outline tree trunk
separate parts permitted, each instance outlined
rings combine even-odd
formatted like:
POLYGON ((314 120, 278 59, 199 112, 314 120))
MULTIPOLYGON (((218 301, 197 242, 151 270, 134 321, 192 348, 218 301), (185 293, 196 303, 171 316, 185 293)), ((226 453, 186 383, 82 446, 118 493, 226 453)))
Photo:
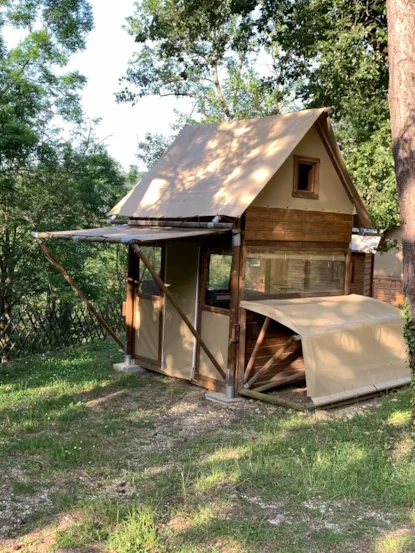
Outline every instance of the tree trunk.
POLYGON ((214 79, 214 84, 216 92, 216 95, 222 107, 224 113, 228 121, 234 120, 228 105, 223 94, 219 78, 218 63, 215 56, 213 67, 214 79))
MULTIPOLYGON (((415 320, 415 31, 415 0, 387 0, 388 33, 389 43, 388 49, 390 81, 389 86, 389 101, 395 170, 398 189, 401 222, 403 237, 403 253, 404 293, 412 320, 415 320)), ((411 364, 413 370, 415 366, 415 359, 412 347, 411 364)))

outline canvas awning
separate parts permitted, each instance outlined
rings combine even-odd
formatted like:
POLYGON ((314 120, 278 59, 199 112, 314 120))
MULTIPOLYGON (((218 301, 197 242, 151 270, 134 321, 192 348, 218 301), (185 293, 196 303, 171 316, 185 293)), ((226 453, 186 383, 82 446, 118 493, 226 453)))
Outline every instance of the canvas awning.
POLYGON ((211 235, 228 233, 232 230, 222 229, 173 228, 165 227, 137 227, 126 224, 108 227, 62 231, 33 232, 32 237, 37 238, 69 240, 84 242, 128 243, 132 241, 140 244, 162 242, 170 240, 182 239, 211 235))
POLYGON ((375 299, 356 295, 278 300, 241 301, 241 307, 273 319, 292 330, 301 336, 307 388, 307 392, 316 406, 322 406, 410 383, 410 373, 407 361, 406 347, 403 336, 403 317, 397 308, 375 299))
POLYGON ((381 235, 365 235, 353 234, 351 242, 351 251, 354 253, 369 253, 374 254, 376 253, 381 239, 381 235))

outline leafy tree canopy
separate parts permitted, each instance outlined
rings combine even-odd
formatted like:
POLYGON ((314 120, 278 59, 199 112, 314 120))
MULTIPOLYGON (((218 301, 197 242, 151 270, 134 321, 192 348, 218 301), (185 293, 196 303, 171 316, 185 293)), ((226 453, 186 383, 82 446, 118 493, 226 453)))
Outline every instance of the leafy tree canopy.
POLYGON ((121 101, 135 101, 141 96, 153 94, 164 96, 186 97, 193 100, 195 109, 205 120, 230 119, 250 116, 254 109, 258 116, 278 112, 279 90, 272 80, 259 78, 253 66, 259 51, 258 37, 251 10, 240 10, 240 14, 235 14, 230 0, 196 1, 178 2, 174 0, 144 0, 136 4, 136 13, 127 20, 127 30, 141 47, 132 60, 125 79, 127 86, 118 96, 121 101), (245 98, 245 93, 249 94, 250 98, 245 98))
MULTIPOLYGON (((206 122, 263 116, 277 113, 291 107, 330 107, 338 139, 350 171, 379 228, 384 228, 399 224, 397 196, 392 162, 387 97, 388 78, 387 55, 387 24, 384 0, 280 0, 276 2, 265 0, 208 1, 143 0, 136 5, 136 11, 128 20, 127 28, 139 45, 138 53, 134 55, 125 79, 126 87, 118 96, 119 100, 135 102, 145 95, 188 97, 195 103, 192 118, 206 122), (272 61, 272 69, 261 75, 255 67, 265 51, 272 61)), ((149 134, 139 145, 139 159, 149 167, 162 154, 171 138, 149 134)), ((188 121, 182 117, 181 124, 188 121)))
POLYGON ((305 107, 327 106, 331 107, 337 135, 349 169, 378 226, 384 228, 399 224, 398 206, 392 159, 387 97, 388 85, 388 53, 386 7, 386 0, 294 0, 284 0, 277 3, 266 1, 260 7, 261 14, 258 19, 258 32, 263 36, 263 44, 278 53, 274 60, 284 68, 283 76, 286 85, 292 82, 296 89, 296 94, 305 107))
MULTIPOLYGON (((38 299, 53 290, 65 298, 67 287, 45 260, 29 234, 30 230, 37 229, 85 226, 98 221, 124 191, 125 182, 117 164, 108 154, 104 146, 97 143, 93 130, 93 125, 84 127, 79 95, 86 79, 77 72, 64 72, 71 53, 84 48, 86 36, 93 26, 92 12, 87 0, 5 0, 0 5, 0 285, 0 321, 9 316, 15 306, 31 299, 38 299), (11 27, 25 29, 24 39, 10 48, 4 37, 4 30, 11 27), (57 122, 62 120, 73 125, 75 130, 70 140, 64 139, 57 122)), ((91 295, 97 292, 85 271, 86 264, 93 254, 93 249, 67 247, 56 245, 63 260, 68 262, 75 277, 79 277, 91 295)))

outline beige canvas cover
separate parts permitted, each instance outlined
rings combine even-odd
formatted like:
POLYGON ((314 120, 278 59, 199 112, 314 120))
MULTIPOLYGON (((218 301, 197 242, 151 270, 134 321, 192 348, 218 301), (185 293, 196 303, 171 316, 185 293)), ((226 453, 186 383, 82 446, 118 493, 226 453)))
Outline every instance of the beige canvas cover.
MULTIPOLYGON (((221 367, 226 371, 228 359, 229 335, 230 316, 225 314, 206 311, 202 311, 201 320, 201 335, 206 344, 221 367)), ((218 372, 206 355, 202 349, 200 355, 199 375, 209 377, 223 382, 223 377, 218 372)))
POLYGON ((381 239, 381 235, 363 235, 353 234, 350 246, 352 252, 357 253, 369 253, 374 254, 376 253, 381 239))
POLYGON ((353 214, 355 208, 353 199, 343 183, 340 174, 337 170, 316 127, 314 125, 302 139, 290 155, 252 203, 252 207, 279 208, 330 212, 331 213, 353 214), (317 159, 319 160, 318 197, 312 200, 308 198, 300 198, 293 194, 294 156, 317 159))
MULTIPOLYGON (((166 271, 165 282, 175 299, 191 322, 196 326, 196 303, 198 282, 199 248, 197 244, 191 243, 175 242, 168 245, 166 249, 166 271)), ((189 380, 192 379, 195 345, 195 339, 186 325, 176 310, 167 299, 165 303, 162 362, 162 369, 168 375, 189 380)))
POLYGON ((135 335, 134 342, 134 349, 136 355, 156 362, 158 358, 159 330, 160 308, 161 298, 145 298, 136 296, 134 313, 135 317, 134 324, 135 335))
MULTIPOLYGON (((165 154, 136 187, 125 196, 111 211, 111 215, 123 215, 131 217, 147 217, 164 218, 224 215, 235 217, 240 217, 312 127, 319 119, 324 118, 323 129, 335 158, 342 156, 330 132, 331 127, 327 120, 325 109, 312 109, 292 113, 255 119, 210 124, 186 126, 165 154)), ((357 207, 357 212, 361 226, 373 226, 368 213, 350 179, 343 162, 341 170, 345 172, 343 180, 357 207)))
POLYGON ((308 394, 317 406, 336 402, 405 384, 410 382, 410 373, 407 363, 406 346, 403 337, 403 317, 398 309, 386 303, 370 298, 356 295, 278 300, 241 301, 241 307, 272 318, 297 333, 301 336, 308 394))

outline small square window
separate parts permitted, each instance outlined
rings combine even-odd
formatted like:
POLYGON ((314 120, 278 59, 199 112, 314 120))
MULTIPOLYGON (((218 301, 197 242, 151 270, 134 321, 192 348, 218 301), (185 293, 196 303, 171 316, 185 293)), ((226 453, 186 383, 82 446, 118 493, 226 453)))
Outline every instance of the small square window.
POLYGON ((313 158, 294 156, 294 172, 293 191, 292 195, 296 197, 314 199, 318 199, 319 169, 320 160, 313 158))

